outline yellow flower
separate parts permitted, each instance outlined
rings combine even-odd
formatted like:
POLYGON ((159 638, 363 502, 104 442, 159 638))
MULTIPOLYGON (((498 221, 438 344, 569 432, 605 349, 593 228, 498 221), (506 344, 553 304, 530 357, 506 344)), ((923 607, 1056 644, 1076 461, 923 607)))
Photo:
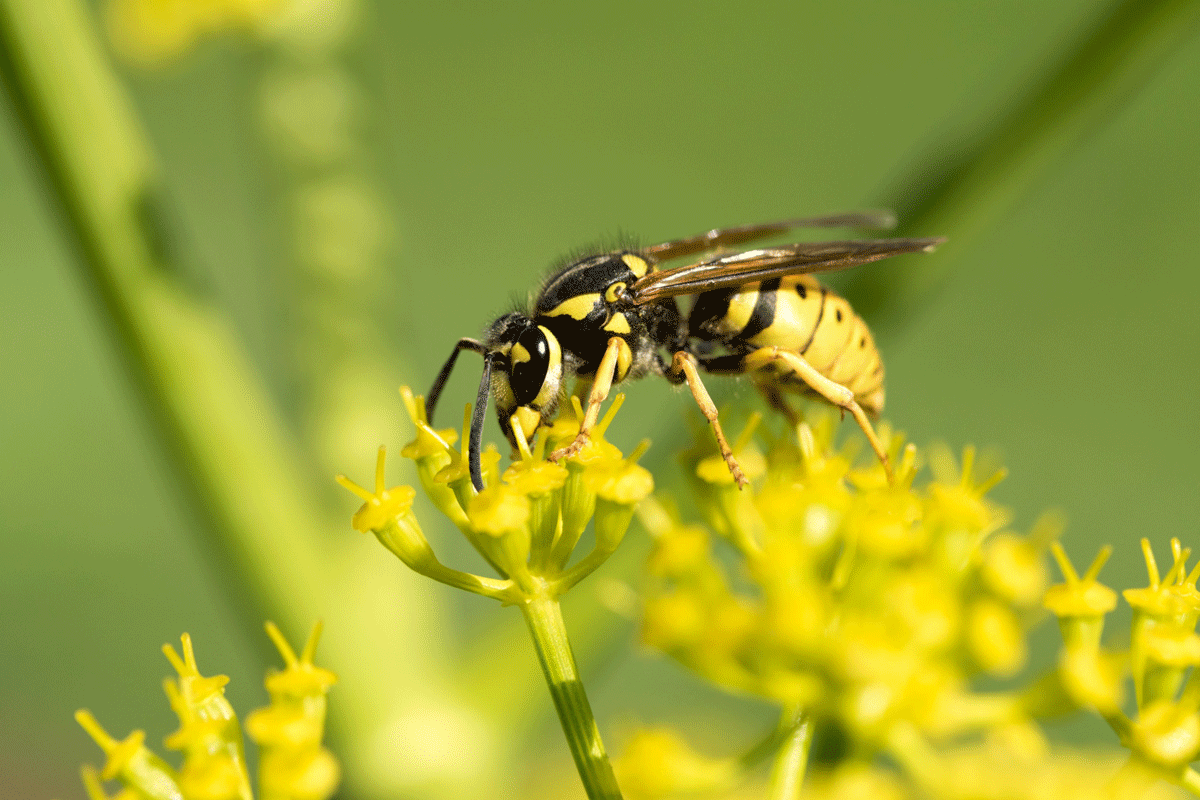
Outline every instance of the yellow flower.
MULTIPOLYGON (((111 737, 87 710, 77 711, 76 719, 109 757, 103 772, 85 766, 81 777, 91 800, 109 800, 100 781, 119 779, 124 787, 114 800, 154 799, 161 800, 253 800, 237 717, 224 695, 227 677, 200 675, 189 635, 182 635, 183 656, 166 644, 163 649, 178 675, 165 683, 168 699, 180 722, 179 730, 167 737, 166 746, 184 752, 184 762, 177 772, 144 746, 144 732, 136 731, 120 743, 111 737)), ((317 625, 301 657, 297 657, 272 623, 266 626, 287 662, 287 669, 268 675, 267 686, 272 696, 272 707, 250 714, 246 728, 261 746, 259 765, 260 800, 326 800, 336 788, 340 772, 336 759, 320 746, 325 716, 324 694, 337 678, 311 662, 321 626, 317 625)))
POLYGON ((666 728, 638 729, 626 745, 624 752, 615 765, 624 795, 632 800, 656 800, 681 794, 692 794, 717 790, 726 787, 736 773, 736 766, 728 760, 706 758, 696 752, 676 733, 666 728))
POLYGON ((1117 597, 1114 591, 1095 580, 1103 566, 1111 555, 1113 549, 1107 545, 1101 550, 1081 580, 1060 545, 1056 542, 1050 546, 1067 582, 1050 587, 1047 591, 1043 601, 1044 606, 1058 617, 1064 639, 1069 647, 1082 647, 1093 650, 1099 647, 1105 615, 1116 607, 1117 597))
POLYGON ((108 0, 105 17, 112 37, 119 51, 132 60, 147 63, 162 62, 178 56, 190 48, 199 38, 225 30, 250 30, 272 18, 287 5, 287 0, 108 0))
MULTIPOLYGON (((444 566, 437 559, 411 510, 413 491, 408 487, 384 488, 384 450, 379 449, 374 493, 339 475, 337 481, 366 501, 352 521, 356 528, 369 530, 410 568, 436 580, 512 604, 561 595, 601 565, 617 547, 629 527, 636 505, 650 493, 654 482, 649 472, 635 463, 649 444, 644 442, 628 459, 603 438, 624 398, 618 395, 594 429, 586 447, 562 465, 544 460, 549 444, 575 438, 580 416, 560 418, 532 444, 519 437, 513 464, 501 474, 498 468, 499 453, 489 449, 482 454, 483 489, 477 492, 468 473, 469 453, 450 447, 455 438, 449 431, 435 431, 428 422, 423 400, 406 387, 400 391, 418 437, 401 451, 415 462, 422 486, 436 507, 446 515, 498 574, 499 578, 483 577, 444 566), (595 547, 568 569, 576 545, 594 518, 595 547)), ((469 440, 471 408, 464 409, 464 448, 469 440)))

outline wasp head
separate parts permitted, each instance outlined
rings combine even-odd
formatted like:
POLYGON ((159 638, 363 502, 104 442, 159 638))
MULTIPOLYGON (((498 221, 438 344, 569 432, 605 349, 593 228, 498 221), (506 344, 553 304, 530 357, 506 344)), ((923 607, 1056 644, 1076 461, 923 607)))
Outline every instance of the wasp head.
POLYGON ((525 439, 531 439, 536 430, 553 418, 561 396, 563 381, 563 363, 561 347, 553 333, 519 313, 511 313, 497 320, 488 330, 485 345, 494 365, 491 377, 491 393, 495 400, 500 427, 514 448, 517 443, 513 425, 518 424, 525 439))

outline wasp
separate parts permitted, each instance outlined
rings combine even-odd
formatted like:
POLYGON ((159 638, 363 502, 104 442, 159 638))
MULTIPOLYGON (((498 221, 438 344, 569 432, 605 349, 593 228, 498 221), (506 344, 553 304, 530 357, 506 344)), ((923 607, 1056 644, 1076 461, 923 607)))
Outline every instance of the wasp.
POLYGON ((639 249, 620 249, 577 258, 548 277, 530 307, 503 315, 489 326, 482 340, 460 338, 426 396, 430 423, 443 389, 463 349, 481 354, 484 365, 472 416, 469 443, 469 471, 476 490, 483 488, 480 460, 482 432, 489 395, 494 398, 501 430, 516 449, 518 434, 529 442, 538 429, 553 421, 570 376, 588 382, 586 410, 575 441, 549 455, 553 462, 572 456, 586 444, 612 385, 653 374, 688 388, 711 427, 722 455, 739 487, 747 482, 721 429, 716 408, 699 373, 750 375, 771 406, 794 418, 783 393, 813 394, 853 415, 891 479, 887 455, 871 424, 884 405, 884 368, 870 330, 845 300, 818 282, 811 274, 844 269, 901 254, 932 251, 944 237, 868 239, 801 243, 731 252, 731 248, 799 228, 888 228, 896 223, 888 211, 836 214, 720 229, 639 249), (662 270, 661 263, 708 252, 710 256, 683 266, 662 270), (693 296, 688 314, 680 312, 677 298, 693 296))

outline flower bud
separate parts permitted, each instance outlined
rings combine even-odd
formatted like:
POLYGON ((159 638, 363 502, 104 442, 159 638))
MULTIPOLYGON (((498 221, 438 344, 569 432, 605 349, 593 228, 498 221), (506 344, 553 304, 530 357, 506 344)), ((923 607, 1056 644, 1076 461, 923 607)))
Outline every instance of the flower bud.
POLYGON ((1079 578, 1061 546, 1055 541, 1050 547, 1066 579, 1066 583, 1052 586, 1047 590, 1043 602, 1043 606, 1058 617, 1063 638, 1068 648, 1083 647, 1098 651, 1105 615, 1116 607, 1117 599, 1116 592, 1094 580, 1112 552, 1110 545, 1102 548, 1083 579, 1079 578))

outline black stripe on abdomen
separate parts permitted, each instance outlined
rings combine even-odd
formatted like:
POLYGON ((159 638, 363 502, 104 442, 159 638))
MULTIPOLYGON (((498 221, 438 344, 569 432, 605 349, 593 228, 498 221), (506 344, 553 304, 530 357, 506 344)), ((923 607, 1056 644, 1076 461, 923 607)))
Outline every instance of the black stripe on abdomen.
POLYGON ((807 351, 816 337, 817 331, 823 319, 828 293, 826 287, 820 286, 821 298, 821 304, 817 318, 807 341, 798 353, 803 356, 807 351))
POLYGON ((781 283, 780 277, 760 283, 758 297, 748 323, 737 335, 740 339, 749 340, 767 328, 775 321, 777 293, 781 283))

